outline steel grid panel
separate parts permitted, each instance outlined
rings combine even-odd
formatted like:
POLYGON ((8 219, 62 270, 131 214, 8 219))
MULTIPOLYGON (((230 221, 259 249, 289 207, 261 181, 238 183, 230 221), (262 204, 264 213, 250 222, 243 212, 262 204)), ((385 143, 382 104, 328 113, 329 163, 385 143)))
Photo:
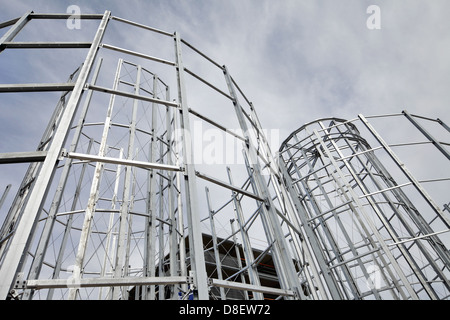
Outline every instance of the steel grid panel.
POLYGON ((57 24, 66 22, 67 14, 26 13, 23 17, 1 24, 9 29, 0 41, 0 49, 30 52, 30 59, 39 56, 42 49, 63 51, 68 48, 82 66, 71 82, 2 84, 0 90, 3 94, 36 92, 40 95, 61 92, 60 101, 41 144, 50 148, 16 153, 4 152, 1 156, 3 163, 32 162, 1 231, 1 247, 0 274, 2 278, 1 299, 187 299, 192 296, 198 299, 308 299, 321 297, 313 289, 312 276, 297 275, 304 264, 299 224, 293 218, 293 206, 284 202, 288 196, 280 182, 279 170, 255 109, 226 67, 216 62, 179 35, 117 17, 107 11, 102 15, 83 15, 79 17, 96 23, 94 41, 74 42, 69 38, 59 42, 34 39, 24 42, 13 42, 17 34, 27 32, 27 24, 35 18, 57 24), (115 43, 114 28, 142 34, 142 43, 115 43), (211 137, 222 141, 211 145, 211 137))

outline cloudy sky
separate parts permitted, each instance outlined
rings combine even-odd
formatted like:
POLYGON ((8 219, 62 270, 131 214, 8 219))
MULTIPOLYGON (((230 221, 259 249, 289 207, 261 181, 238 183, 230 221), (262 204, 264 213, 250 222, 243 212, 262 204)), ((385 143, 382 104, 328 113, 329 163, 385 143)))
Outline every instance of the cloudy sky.
MULTIPOLYGON (((265 126, 284 127, 292 131, 302 124, 316 118, 333 115, 345 118, 352 117, 357 113, 372 114, 397 112, 406 109, 413 113, 425 113, 445 120, 448 115, 450 68, 448 53, 450 46, 450 22, 447 16, 450 8, 450 3, 444 0, 372 1, 350 0, 288 0, 274 1, 248 0, 242 1, 228 0, 94 1, 35 1, 20 0, 16 1, 0 1, 0 20, 4 21, 20 16, 29 9, 38 12, 66 12, 70 5, 78 5, 83 13, 103 13, 105 9, 111 10, 113 15, 128 19, 171 32, 178 31, 182 37, 199 48, 220 63, 225 64, 255 105, 265 126), (367 28, 367 21, 370 16, 366 11, 368 6, 373 4, 378 5, 381 11, 381 30, 371 30, 367 28)), ((3 65, 1 77, 3 83, 6 71, 3 65)))
MULTIPOLYGON (((221 64, 225 64, 242 89, 255 106, 263 127, 280 129, 282 140, 291 132, 305 123, 321 117, 353 118, 360 113, 367 115, 397 113, 404 109, 416 114, 423 114, 433 118, 440 118, 449 123, 450 81, 450 21, 448 17, 450 2, 445 0, 394 0, 390 1, 370 0, 269 0, 188 0, 114 1, 0 0, 0 22, 19 17, 28 11, 51 13, 65 13, 70 5, 77 5, 83 13, 102 13, 108 9, 115 16, 131 20, 170 32, 178 31, 182 37, 221 64), (369 29, 366 22, 372 17, 366 10, 371 4, 380 7, 380 29, 369 29)), ((45 127, 47 114, 18 112, 16 105, 7 104, 9 97, 0 99, 0 152, 31 150, 35 149, 37 140, 45 127), (28 130, 18 136, 11 134, 14 121, 27 123, 28 130)), ((37 62, 21 65, 17 74, 11 74, 11 55, 20 53, 0 53, 0 83, 12 83, 19 74, 23 82, 34 82, 45 72, 46 79, 58 78, 64 72, 64 77, 82 61, 64 60, 65 68, 55 60, 54 68, 42 69, 37 62)), ((11 169, 0 171, 0 193, 9 182, 11 169)), ((131 40, 118 33, 116 43, 131 40)), ((49 35, 57 35, 60 30, 48 30, 49 35)), ((2 29, 0 35, 7 29, 2 29)))

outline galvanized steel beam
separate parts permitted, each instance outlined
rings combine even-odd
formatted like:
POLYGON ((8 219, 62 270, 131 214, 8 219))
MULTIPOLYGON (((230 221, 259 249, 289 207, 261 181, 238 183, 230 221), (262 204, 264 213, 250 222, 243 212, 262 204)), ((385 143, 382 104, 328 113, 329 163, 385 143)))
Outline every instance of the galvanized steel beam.
MULTIPOLYGON (((54 174, 55 167, 58 163, 64 141, 65 142, 70 125, 79 104, 82 93, 86 82, 89 75, 101 41, 103 37, 110 15, 110 11, 105 11, 87 56, 81 69, 79 75, 58 126, 54 135, 52 144, 49 149, 45 160, 36 181, 36 185, 41 186, 33 190, 24 209, 24 213, 10 244, 3 263, 0 268, 0 275, 2 279, 0 286, 0 299, 6 299, 18 273, 21 269, 27 254, 27 248, 32 238, 31 235, 37 218, 47 193, 50 182, 54 174)), ((23 17, 22 22, 28 19, 28 15, 23 17)), ((8 41, 12 40, 7 37, 8 41)))

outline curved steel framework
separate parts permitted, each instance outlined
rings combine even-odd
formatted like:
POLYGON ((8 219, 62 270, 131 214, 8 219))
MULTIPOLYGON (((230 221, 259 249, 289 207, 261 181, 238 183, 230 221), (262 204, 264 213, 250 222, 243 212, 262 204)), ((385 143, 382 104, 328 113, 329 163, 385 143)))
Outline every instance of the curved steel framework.
POLYGON ((173 299, 194 297, 201 299, 256 298, 306 298, 295 262, 279 218, 286 214, 273 197, 273 188, 280 188, 279 179, 267 179, 278 172, 254 108, 226 69, 174 33, 170 33, 114 16, 107 10, 103 15, 81 15, 77 17, 85 25, 87 20, 98 22, 93 40, 89 42, 60 42, 12 41, 37 19, 63 24, 72 16, 65 14, 38 14, 31 12, 0 25, 8 29, 0 40, 0 50, 65 50, 87 50, 82 66, 74 73, 72 82, 1 84, 0 89, 4 94, 34 92, 41 94, 62 91, 60 102, 36 151, 1 153, 2 164, 31 162, 1 229, 0 298, 31 299, 173 299), (141 35, 142 43, 114 44, 116 30, 141 35), (227 198, 225 206, 214 208, 216 202, 227 198), (199 194, 199 188, 206 190, 204 197, 199 194))
MULTIPOLYGON (((0 39, 0 50, 33 50, 32 59, 42 50, 67 50, 83 63, 65 82, 0 84, 0 92, 8 97, 3 103, 20 104, 13 97, 24 98, 26 92, 36 92, 39 96, 59 94, 59 102, 35 151, 11 152, 1 149, 0 160, 3 168, 12 163, 30 163, 0 229, 0 299, 282 299, 447 298, 449 257, 441 232, 448 231, 448 214, 439 208, 409 172, 402 172, 425 200, 426 214, 416 207, 375 155, 374 151, 351 123, 333 118, 328 126, 321 120, 301 128, 282 144, 279 159, 272 154, 269 133, 261 126, 254 107, 225 67, 209 57, 175 33, 167 32, 114 16, 106 11, 102 14, 82 14, 77 17, 85 26, 87 20, 95 24, 92 40, 87 42, 33 41, 12 41, 36 21, 65 24, 70 15, 29 13, 0 25, 7 30, 0 39), (132 33, 139 41, 115 43, 115 32, 132 33)), ((364 117, 359 118, 402 170, 406 170, 364 117)), ((445 154, 445 146, 434 140, 435 145, 445 154)), ((5 191, 0 206, 8 201, 5 191)), ((26 103, 40 105, 38 99, 26 103)))
MULTIPOLYGON (((449 299, 449 262, 448 239, 449 223, 448 214, 435 203, 422 185, 425 181, 418 182, 393 151, 395 147, 410 146, 415 143, 388 145, 363 115, 350 121, 334 118, 317 120, 301 127, 286 139, 280 149, 280 161, 286 165, 282 167, 287 186, 296 204, 302 224, 316 259, 316 266, 322 274, 320 279, 325 289, 324 294, 331 294, 333 298, 350 299, 449 299), (370 145, 357 128, 357 123, 367 132, 364 136, 374 141, 370 145), (394 176, 395 166, 399 172, 394 176), (329 277, 324 276, 328 271, 329 277)), ((403 110, 403 114, 384 116, 395 117, 396 126, 407 117, 423 134, 425 127, 419 124, 416 117, 403 110)), ((438 142, 429 134, 429 142, 437 145, 447 159, 448 154, 443 143, 438 142)), ((441 181, 448 184, 448 177, 439 177, 441 181)), ((448 167, 448 160, 444 159, 444 166, 448 167)))

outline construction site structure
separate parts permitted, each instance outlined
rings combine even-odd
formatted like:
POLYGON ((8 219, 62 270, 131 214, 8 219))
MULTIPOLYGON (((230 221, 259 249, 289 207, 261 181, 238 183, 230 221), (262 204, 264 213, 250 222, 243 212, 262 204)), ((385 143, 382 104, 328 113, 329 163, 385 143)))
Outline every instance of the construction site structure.
MULTIPOLYGON (((370 117, 360 116, 350 121, 334 118, 322 119, 306 124, 291 134, 283 143, 280 149, 281 170, 292 199, 295 203, 304 234, 308 239, 325 287, 335 299, 448 299, 449 287, 449 264, 448 237, 449 225, 448 210, 436 204, 423 185, 434 182, 445 183, 439 186, 440 197, 447 197, 445 184, 449 178, 440 177, 418 181, 392 149, 428 145, 435 149, 425 155, 426 161, 431 157, 442 158, 443 163, 438 172, 445 172, 448 167, 449 153, 443 144, 433 138, 417 120, 436 123, 433 119, 414 116, 404 111, 399 114, 370 117), (383 119, 392 118, 392 124, 404 128, 399 124, 402 120, 414 125, 430 139, 411 142, 414 132, 406 131, 407 140, 401 143, 388 143, 378 134, 369 118, 383 119), (366 131, 362 135, 358 128, 366 131)), ((395 138, 402 139, 399 133, 395 138)), ((443 130, 448 130, 444 123, 443 130)))
MULTIPOLYGON (((253 105, 225 66, 217 62, 182 38, 178 32, 168 32, 115 16, 106 11, 102 14, 81 14, 76 17, 81 24, 76 41, 48 40, 38 28, 60 27, 63 37, 70 14, 46 14, 27 12, 23 16, 0 24, 0 60, 11 51, 25 54, 14 56, 45 64, 48 54, 62 54, 65 68, 74 67, 60 82, 26 82, 0 84, 2 103, 18 107, 24 102, 44 108, 41 101, 57 101, 35 151, 0 150, 1 170, 23 162, 27 165, 22 182, 13 188, 10 181, 1 181, 5 188, 0 204, 3 223, 0 232, 0 298, 24 300, 39 299, 140 299, 144 300, 215 299, 287 299, 291 300, 350 299, 449 299, 449 211, 447 195, 449 176, 418 181, 392 148, 428 145, 438 154, 429 157, 443 159, 435 169, 448 173, 450 156, 446 144, 427 131, 429 123, 439 126, 448 137, 449 129, 444 122, 403 112, 399 114, 371 117, 361 115, 350 121, 334 118, 314 121, 293 132, 281 145, 273 146, 270 131, 264 129, 253 105), (392 118, 406 120, 425 142, 388 145, 369 121, 392 118), (117 33, 133 35, 133 40, 117 42, 117 33), (423 187, 437 185, 432 195, 423 187), (29 93, 38 99, 24 100, 29 93), (15 197, 8 198, 10 191, 16 189, 15 197)), ((74 29, 65 35, 72 40, 74 29)))

